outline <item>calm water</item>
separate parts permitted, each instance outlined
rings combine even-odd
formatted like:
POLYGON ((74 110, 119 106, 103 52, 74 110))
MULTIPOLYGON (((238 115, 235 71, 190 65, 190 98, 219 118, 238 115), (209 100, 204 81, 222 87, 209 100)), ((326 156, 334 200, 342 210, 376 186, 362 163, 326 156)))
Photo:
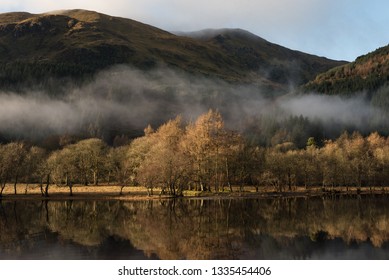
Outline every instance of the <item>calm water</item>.
POLYGON ((389 197, 375 197, 324 199, 319 198, 305 199, 251 199, 219 200, 181 199, 174 201, 139 201, 135 202, 111 201, 3 201, 0 205, 0 259, 389 259, 389 197))

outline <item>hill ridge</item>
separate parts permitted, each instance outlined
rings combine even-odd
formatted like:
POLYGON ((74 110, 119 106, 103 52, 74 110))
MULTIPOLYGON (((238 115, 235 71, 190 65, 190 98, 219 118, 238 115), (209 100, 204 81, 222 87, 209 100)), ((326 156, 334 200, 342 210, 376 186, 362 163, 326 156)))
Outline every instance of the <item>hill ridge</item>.
POLYGON ((235 83, 250 83, 272 89, 288 88, 291 81, 298 84, 308 81, 319 73, 344 63, 288 49, 270 42, 242 29, 224 29, 224 37, 217 35, 204 40, 174 34, 156 27, 130 19, 107 15, 93 11, 76 9, 55 11, 39 14, 20 12, 0 14, 0 87, 14 86, 23 83, 39 83, 47 76, 58 78, 69 77, 82 79, 115 64, 128 64, 140 69, 146 70, 163 65, 193 74, 220 79, 235 83))
POLYGON ((314 91, 329 94, 341 94, 346 95, 364 91, 370 92, 371 93, 388 84, 389 80, 389 45, 376 49, 376 50, 360 56, 355 61, 331 69, 325 72, 320 74, 314 79, 302 87, 306 91, 314 91))

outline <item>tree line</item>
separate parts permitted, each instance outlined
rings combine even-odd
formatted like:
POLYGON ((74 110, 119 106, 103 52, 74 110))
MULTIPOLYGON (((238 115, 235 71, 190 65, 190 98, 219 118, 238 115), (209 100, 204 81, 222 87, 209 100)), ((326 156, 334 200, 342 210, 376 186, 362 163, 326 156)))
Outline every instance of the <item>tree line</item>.
POLYGON ((26 183, 26 191, 29 184, 39 184, 42 194, 47 196, 51 184, 68 187, 71 196, 74 185, 86 185, 115 184, 121 186, 121 194, 125 186, 144 186, 151 195, 156 188, 162 193, 181 195, 184 190, 209 191, 215 192, 226 191, 233 191, 233 186, 243 191, 245 186, 254 186, 258 192, 261 188, 270 186, 280 192, 291 191, 297 186, 308 188, 313 187, 368 187, 389 185, 389 139, 374 132, 365 138, 357 132, 351 134, 345 133, 335 140, 327 140, 320 147, 313 137, 307 138, 306 148, 298 148, 290 141, 268 147, 257 146, 248 141, 239 133, 226 128, 219 112, 211 110, 197 118, 194 122, 185 123, 178 117, 165 123, 155 130, 149 125, 144 131, 144 136, 136 138, 129 143, 118 147, 108 146, 103 140, 95 138, 82 140, 50 152, 23 142, 14 142, 0 145, 0 196, 8 183, 13 185, 17 195, 17 183, 26 183))

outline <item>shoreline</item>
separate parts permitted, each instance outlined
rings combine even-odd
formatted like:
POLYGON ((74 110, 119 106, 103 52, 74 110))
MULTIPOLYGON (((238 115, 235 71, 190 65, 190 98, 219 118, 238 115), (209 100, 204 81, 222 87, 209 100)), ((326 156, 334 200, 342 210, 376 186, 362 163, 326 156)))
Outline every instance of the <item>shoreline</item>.
POLYGON ((354 187, 326 188, 324 192, 321 187, 313 187, 306 190, 304 187, 299 187, 294 190, 290 191, 279 192, 270 187, 261 189, 257 193, 253 187, 246 187, 244 191, 240 191, 236 189, 232 192, 228 191, 212 192, 188 191, 184 191, 182 196, 175 196, 167 194, 159 195, 160 190, 154 190, 154 195, 149 195, 144 187, 125 187, 122 194, 120 194, 120 186, 77 186, 73 187, 73 195, 69 195, 69 187, 50 186, 48 197, 42 195, 38 186, 30 186, 26 194, 26 187, 18 184, 16 196, 13 192, 13 186, 7 186, 7 188, 0 198, 0 201, 34 200, 49 201, 80 200, 105 200, 128 201, 165 200, 176 198, 193 199, 260 199, 283 198, 299 198, 322 197, 331 197, 377 195, 389 195, 389 187, 362 187, 360 191, 354 187))

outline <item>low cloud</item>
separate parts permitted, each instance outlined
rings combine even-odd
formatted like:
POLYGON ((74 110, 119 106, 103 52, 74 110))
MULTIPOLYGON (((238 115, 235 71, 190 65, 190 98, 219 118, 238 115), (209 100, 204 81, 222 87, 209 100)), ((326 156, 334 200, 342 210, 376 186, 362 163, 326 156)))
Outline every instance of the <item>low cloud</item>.
POLYGON ((279 103, 280 107, 286 112, 291 115, 301 115, 310 119, 318 119, 326 123, 330 123, 337 122, 348 127, 353 126, 361 130, 365 130, 364 128, 375 115, 384 115, 378 108, 374 108, 363 94, 352 97, 346 98, 339 96, 333 96, 313 94, 306 95, 294 96, 286 99, 279 103))
POLYGON ((335 131, 339 134, 345 129, 357 129, 363 132, 367 132, 383 128, 387 129, 388 118, 378 109, 370 105, 369 101, 362 95, 351 98, 310 94, 304 95, 292 95, 276 98, 267 96, 259 87, 228 84, 224 81, 202 78, 163 68, 146 72, 123 66, 104 71, 97 75, 94 81, 81 87, 71 87, 61 96, 54 96, 50 93, 25 91, 22 93, 0 92, 0 134, 9 139, 27 138, 38 141, 52 135, 74 134, 83 137, 101 137, 108 141, 117 135, 126 134, 132 137, 141 135, 143 128, 150 124, 156 127, 179 114, 187 121, 191 121, 210 109, 218 109, 223 116, 228 127, 240 131, 245 131, 247 121, 265 117, 281 123, 291 116, 302 116, 323 126, 323 130, 335 131))

